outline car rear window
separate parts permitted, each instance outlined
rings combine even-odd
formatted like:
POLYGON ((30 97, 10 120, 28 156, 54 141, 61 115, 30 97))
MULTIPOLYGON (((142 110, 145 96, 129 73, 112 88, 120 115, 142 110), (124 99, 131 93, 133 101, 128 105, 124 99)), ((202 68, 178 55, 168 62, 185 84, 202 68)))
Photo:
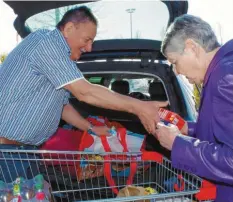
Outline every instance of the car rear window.
POLYGON ((104 1, 105 0, 101 1, 72 5, 49 10, 44 12, 39 13, 31 17, 26 21, 26 25, 32 30, 30 31, 35 31, 38 29, 43 28, 52 30, 61 19, 65 12, 70 9, 75 7, 84 5, 90 8, 98 19, 99 25, 96 40, 111 39, 127 39, 131 38, 146 39, 162 40, 169 20, 169 12, 166 5, 161 1, 141 1, 127 0, 120 1, 110 0, 104 1))
POLYGON ((168 100, 165 88, 164 87, 163 83, 159 77, 143 75, 136 74, 120 73, 122 74, 117 73, 105 74, 98 73, 98 76, 96 76, 85 74, 86 79, 90 82, 94 84, 98 84, 106 87, 118 93, 136 98, 142 100, 152 100, 163 101, 168 100))

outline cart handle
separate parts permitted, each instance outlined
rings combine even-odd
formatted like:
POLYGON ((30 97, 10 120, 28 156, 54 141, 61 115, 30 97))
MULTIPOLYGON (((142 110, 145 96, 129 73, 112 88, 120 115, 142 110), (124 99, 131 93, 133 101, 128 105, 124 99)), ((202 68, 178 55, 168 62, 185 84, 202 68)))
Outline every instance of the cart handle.
POLYGON ((159 153, 153 151, 153 152, 142 150, 142 154, 141 159, 144 161, 152 161, 162 164, 163 162, 163 155, 159 153))
POLYGON ((206 180, 203 180, 202 183, 201 187, 199 192, 195 195, 196 199, 201 200, 212 200, 216 199, 216 185, 213 184, 206 180))
MULTIPOLYGON (((206 180, 203 180, 202 183, 200 190, 195 196, 195 198, 199 201, 212 200, 216 199, 216 185, 213 184, 206 180)), ((180 182, 180 187, 178 183, 176 184, 174 184, 174 190, 177 191, 183 191, 185 187, 185 183, 183 178, 182 175, 178 175, 178 179, 180 182)))
MULTIPOLYGON (((204 200, 212 200, 216 199, 216 185, 213 184, 206 180, 203 180, 202 183, 201 187, 199 192, 195 195, 196 199, 201 201, 204 200)), ((163 162, 163 158, 165 157, 159 153, 142 150, 142 160, 147 161, 153 161, 162 164, 163 162)), ((174 190, 177 191, 183 191, 185 187, 185 182, 182 176, 183 175, 178 175, 178 179, 180 183, 178 183, 174 184, 174 190)))

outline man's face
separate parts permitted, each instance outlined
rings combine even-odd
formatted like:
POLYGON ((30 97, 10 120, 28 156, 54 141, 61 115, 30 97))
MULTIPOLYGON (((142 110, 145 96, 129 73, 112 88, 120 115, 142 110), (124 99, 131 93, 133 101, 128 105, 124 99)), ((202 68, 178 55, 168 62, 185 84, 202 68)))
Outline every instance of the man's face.
POLYGON ((176 74, 180 74, 185 76, 191 84, 199 84, 203 83, 205 75, 205 71, 203 67, 202 56, 200 56, 200 52, 197 54, 196 50, 191 47, 186 47, 184 50, 184 52, 182 54, 174 52, 167 53, 167 58, 172 65, 173 63, 173 69, 176 74))
POLYGON ((91 21, 87 21, 82 23, 76 24, 72 22, 68 22, 64 27, 63 34, 68 44, 71 49, 71 59, 74 60, 78 60, 83 52, 91 52, 92 48, 92 44, 96 35, 97 31, 97 26, 93 23, 91 21))

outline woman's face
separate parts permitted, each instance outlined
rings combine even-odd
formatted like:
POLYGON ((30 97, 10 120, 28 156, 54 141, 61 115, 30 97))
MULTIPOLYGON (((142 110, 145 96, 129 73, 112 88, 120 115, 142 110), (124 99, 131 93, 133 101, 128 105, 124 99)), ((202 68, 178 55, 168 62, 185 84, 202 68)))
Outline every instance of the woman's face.
POLYGON ((173 70, 176 74, 180 74, 185 76, 191 84, 199 84, 203 83, 206 71, 204 67, 205 65, 202 54, 205 54, 201 51, 195 50, 199 47, 194 47, 194 48, 189 44, 190 45, 186 46, 182 54, 175 52, 169 52, 166 54, 167 58, 169 61, 173 66, 173 70))

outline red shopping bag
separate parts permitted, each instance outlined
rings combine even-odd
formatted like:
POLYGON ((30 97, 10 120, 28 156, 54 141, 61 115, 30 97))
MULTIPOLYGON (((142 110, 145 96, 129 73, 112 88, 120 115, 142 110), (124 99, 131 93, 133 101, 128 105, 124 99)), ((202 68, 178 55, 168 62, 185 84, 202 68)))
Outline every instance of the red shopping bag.
MULTIPOLYGON (((42 145, 41 149, 44 150, 50 150, 69 151, 78 151, 80 142, 82 138, 83 132, 81 131, 70 130, 62 128, 58 128, 55 134, 42 145)), ((91 146, 91 144, 94 142, 89 142, 91 146)), ((87 144, 86 146, 88 146, 87 144)))
MULTIPOLYGON (((103 176, 105 171, 111 182, 111 175, 107 173, 115 172, 119 172, 125 169, 125 166, 122 166, 122 169, 116 168, 115 167, 110 171, 107 166, 109 165, 102 163, 97 163, 95 162, 102 158, 98 155, 93 154, 89 155, 76 155, 76 159, 80 161, 73 161, 74 156, 70 154, 43 153, 43 158, 49 158, 52 160, 45 162, 46 166, 64 166, 63 170, 66 170, 69 165, 68 172, 70 172, 72 176, 76 176, 79 180, 83 180, 96 177, 103 176), (69 161, 65 161, 65 159, 69 159, 69 161), (84 165, 86 161, 88 164, 84 165)), ((56 132, 49 140, 44 143, 40 149, 43 150, 69 151, 83 151, 88 148, 92 145, 94 141, 92 136, 86 132, 65 129, 63 128, 59 128, 56 132)), ((110 126, 121 127, 121 125, 116 122, 110 122, 102 117, 98 117, 102 120, 102 122, 90 116, 87 120, 96 126, 104 126, 106 122, 110 126)), ((126 135, 126 129, 122 128, 118 128, 118 135, 120 135, 121 143, 124 149, 124 153, 128 151, 127 144, 125 139, 126 135)), ((110 152, 111 148, 109 145, 105 136, 101 136, 101 141, 104 146, 104 150, 110 152)), ((122 155, 117 155, 117 159, 126 159, 126 156, 122 155)), ((130 172, 131 176, 130 179, 132 178, 134 171, 130 172)), ((115 158, 111 155, 111 159, 115 158)), ((129 166, 126 168, 131 169, 129 166)))
MULTIPOLYGON (((102 158, 103 164, 103 169, 104 175, 106 178, 108 182, 109 186, 111 186, 114 193, 116 194, 118 193, 118 189, 116 187, 115 182, 112 176, 113 168, 111 164, 111 161, 116 160, 126 160, 126 159, 130 161, 129 168, 129 173, 127 183, 127 185, 131 185, 133 181, 133 179, 137 171, 138 167, 136 160, 136 157, 130 157, 126 155, 122 155, 116 154, 118 155, 104 155, 103 160, 102 158)), ((128 152, 129 150, 128 149, 126 140, 127 132, 126 128, 122 128, 120 124, 112 123, 110 122, 106 119, 100 118, 101 121, 95 118, 89 117, 88 120, 89 121, 94 125, 98 126, 102 126, 107 125, 106 123, 107 121, 108 125, 114 126, 118 126, 118 128, 116 128, 117 134, 119 141, 123 148, 123 152, 128 152)), ((100 136, 101 140, 103 148, 104 148, 105 152, 112 152, 111 147, 109 144, 108 139, 106 136, 100 136)), ((90 135, 89 135, 86 131, 82 137, 80 145, 79 150, 84 150, 89 147, 85 144, 88 140, 90 135)), ((83 173, 81 169, 77 169, 77 175, 79 179, 83 179, 84 178, 83 173)), ((143 150, 144 145, 143 143, 141 150, 143 150)), ((91 169, 87 166, 87 170, 91 169)), ((88 163, 88 156, 86 160, 88 163)))
MULTIPOLYGON (((58 128, 55 134, 43 144, 40 148, 40 150, 57 151, 78 151, 80 146, 81 141, 83 134, 83 132, 78 130, 70 130, 62 128, 58 128)), ((52 153, 50 152, 46 153, 46 152, 41 154, 43 159, 44 158, 49 158, 52 160, 50 161, 45 161, 46 165, 51 165, 55 166, 60 165, 68 165, 75 166, 73 161, 65 161, 65 159, 71 159, 74 157, 70 154, 52 153)), ((88 140, 85 145, 87 147, 93 144, 93 140, 91 136, 89 140, 87 135, 88 140)))
MULTIPOLYGON (((78 180, 82 180, 102 176, 104 175, 103 165, 88 164, 88 167, 83 167, 79 164, 84 155, 76 154, 66 154, 46 152, 41 154, 43 159, 47 158, 52 160, 43 162, 47 168, 52 167, 57 167, 62 170, 62 172, 66 173, 76 178, 78 177, 78 180), (73 161, 78 158, 80 161, 73 161), (78 172, 80 174, 77 176, 78 172)), ((82 144, 82 147, 87 148, 93 144, 93 140, 92 136, 81 131, 70 130, 62 128, 58 128, 55 134, 47 141, 42 145, 41 150, 56 151, 84 151, 80 149, 80 145, 83 135, 85 134, 85 140, 82 144)), ((96 155, 92 155, 87 157, 90 159, 94 159, 96 155)))
MULTIPOLYGON (((109 186, 114 187, 116 188, 112 188, 113 191, 116 195, 118 192, 118 190, 115 185, 115 182, 112 177, 112 167, 110 162, 114 159, 123 160, 123 159, 127 159, 127 156, 125 155, 105 155, 103 158, 103 165, 102 163, 103 169, 100 171, 103 171, 104 175, 106 178, 108 182, 109 186)), ((127 184, 127 185, 131 185, 133 181, 133 179, 136 173, 137 169, 137 164, 134 158, 131 158, 130 167, 130 173, 128 177, 127 184)), ((126 129, 124 128, 118 128, 117 130, 117 134, 124 149, 123 153, 124 152, 128 152, 128 150, 126 142, 126 129)), ((101 136, 101 141, 105 151, 107 152, 111 152, 111 149, 109 143, 108 145, 107 137, 105 136, 101 136)), ((82 138, 80 146, 80 150, 84 150, 86 145, 85 144, 89 135, 86 131, 82 137, 82 138)), ((83 179, 85 177, 84 175, 85 175, 82 169, 77 169, 77 175, 79 179, 83 179)), ((89 166, 85 168, 87 169, 85 170, 91 170, 91 167, 89 166)), ((87 158, 86 161, 90 160, 90 158, 89 157, 85 157, 87 158)), ((89 178, 90 176, 85 176, 87 177, 89 178)))

